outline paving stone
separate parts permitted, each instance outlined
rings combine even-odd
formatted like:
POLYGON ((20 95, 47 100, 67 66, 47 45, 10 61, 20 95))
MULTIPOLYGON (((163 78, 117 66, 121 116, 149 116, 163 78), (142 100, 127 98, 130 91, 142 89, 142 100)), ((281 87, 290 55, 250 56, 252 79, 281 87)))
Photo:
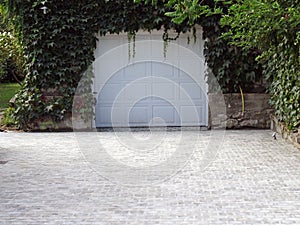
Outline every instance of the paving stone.
POLYGON ((8 162, 0 165, 0 200, 0 224, 30 224, 34 225, 47 224, 114 224, 138 224, 188 224, 300 224, 300 151, 280 138, 273 140, 271 130, 255 130, 201 131, 191 130, 162 132, 158 130, 151 133, 147 131, 134 132, 134 135, 123 131, 116 136, 114 132, 83 133, 0 133, 0 161, 8 162), (116 163, 112 165, 95 155, 99 167, 95 166, 93 161, 86 157, 86 152, 92 149, 96 155, 99 145, 116 163), (175 164, 160 166, 170 158, 182 164, 174 169, 175 164), (169 170, 175 172, 171 174, 163 173, 169 170), (128 173, 128 171, 139 171, 142 173, 128 173), (103 171, 108 167, 112 171, 103 171), (84 149, 81 140, 85 140, 84 145, 84 149), (186 160, 184 165, 181 160, 186 160), (130 183, 125 181, 136 181, 130 183))

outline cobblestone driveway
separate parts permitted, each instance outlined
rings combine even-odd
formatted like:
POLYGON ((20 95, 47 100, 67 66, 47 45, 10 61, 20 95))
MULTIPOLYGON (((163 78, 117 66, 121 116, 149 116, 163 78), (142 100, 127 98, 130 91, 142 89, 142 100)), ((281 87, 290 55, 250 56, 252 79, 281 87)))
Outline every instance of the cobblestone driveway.
MULTIPOLYGON (((198 136, 196 131, 186 131, 181 134, 187 139, 177 144, 177 132, 167 132, 163 138, 164 142, 160 142, 162 135, 159 131, 153 134, 151 143, 147 143, 147 132, 136 132, 136 148, 146 150, 141 152, 126 150, 126 143, 120 143, 114 137, 114 133, 38 133, 0 133, 0 180, 0 224, 56 224, 139 224, 247 224, 300 224, 300 151, 280 139, 276 141, 271 138, 272 132, 263 130, 246 130, 242 131, 226 131, 224 139, 209 164, 203 167, 203 157, 214 133, 207 131, 198 136), (103 167, 94 167, 92 159, 87 157, 91 146, 84 148, 78 140, 90 137, 98 138, 105 149, 109 151, 108 155, 118 163, 111 165, 103 160, 103 167), (181 150, 193 153, 192 157, 182 154, 175 155, 181 160, 177 169, 168 177, 158 169, 167 169, 159 166, 151 173, 143 174, 150 171, 153 165, 162 163, 174 153, 172 145, 182 146, 181 150), (142 172, 134 181, 133 175, 123 171, 122 167, 142 172), (164 175, 166 179, 148 177, 152 183, 143 183, 149 174, 164 175), (144 144, 154 145, 160 143, 161 148, 144 149, 144 144), (180 164, 184 160, 188 164, 180 164), (125 185, 126 181, 131 182, 125 185)), ((132 137, 126 138, 127 133, 122 132, 122 140, 133 141, 132 137)))

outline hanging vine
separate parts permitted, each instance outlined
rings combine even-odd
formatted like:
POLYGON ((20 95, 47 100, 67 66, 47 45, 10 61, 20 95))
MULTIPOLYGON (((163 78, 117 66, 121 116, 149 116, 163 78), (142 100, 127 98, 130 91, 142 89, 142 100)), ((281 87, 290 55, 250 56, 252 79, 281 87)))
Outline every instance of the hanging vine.
POLYGON ((136 52, 135 43, 136 45, 136 33, 131 31, 127 33, 128 45, 128 60, 129 62, 131 58, 131 54, 134 59, 136 52), (132 50, 132 55, 131 52, 131 42, 133 43, 132 50))

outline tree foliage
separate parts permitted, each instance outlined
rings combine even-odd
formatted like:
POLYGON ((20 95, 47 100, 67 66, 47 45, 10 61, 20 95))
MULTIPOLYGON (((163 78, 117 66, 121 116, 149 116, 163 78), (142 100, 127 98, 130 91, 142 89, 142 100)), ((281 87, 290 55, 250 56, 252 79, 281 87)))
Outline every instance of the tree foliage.
POLYGON ((201 24, 203 28, 203 38, 206 40, 204 53, 206 60, 206 62, 209 68, 207 72, 208 82, 211 91, 221 91, 224 93, 232 93, 239 92, 241 87, 246 92, 260 92, 264 91, 264 84, 262 80, 262 67, 255 60, 259 53, 255 48, 244 49, 236 45, 231 45, 228 40, 221 38, 221 35, 228 30, 228 27, 223 27, 220 23, 221 15, 219 11, 227 12, 229 7, 228 3, 221 2, 217 2, 210 0, 205 0, 200 3, 205 7, 208 8, 205 12, 209 12, 201 16, 196 21, 192 20, 196 17, 190 17, 187 21, 201 24), (217 9, 217 12, 211 14, 211 12, 217 9), (222 90, 216 90, 216 87, 220 87, 222 90))
POLYGON ((233 44, 241 46, 245 48, 251 48, 255 47, 261 50, 262 54, 258 58, 264 66, 264 74, 272 83, 270 87, 270 92, 272 96, 271 102, 275 109, 275 112, 279 119, 287 124, 290 129, 294 129, 300 125, 300 13, 300 0, 294 0, 287 1, 279 0, 260 0, 258 1, 245 0, 239 1, 230 7, 229 14, 222 19, 223 25, 230 26, 230 29, 224 36, 230 39, 233 44))
POLYGON ((5 82, 18 81, 24 77, 25 59, 23 53, 23 48, 19 31, 15 26, 13 21, 17 18, 13 17, 8 20, 5 15, 5 10, 1 4, 0 7, 0 82, 5 82))

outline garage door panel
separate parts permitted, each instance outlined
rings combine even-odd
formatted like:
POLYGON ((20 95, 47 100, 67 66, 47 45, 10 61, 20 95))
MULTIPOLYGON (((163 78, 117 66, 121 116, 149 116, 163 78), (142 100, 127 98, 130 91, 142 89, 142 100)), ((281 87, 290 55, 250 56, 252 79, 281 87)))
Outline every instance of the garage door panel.
POLYGON ((100 37, 103 39, 106 39, 102 41, 106 43, 104 44, 101 43, 103 42, 98 42, 97 44, 97 48, 95 52, 95 56, 96 58, 99 57, 112 49, 113 49, 123 44, 123 39, 117 36, 109 36, 111 37, 105 36, 100 37))
POLYGON ((193 83, 196 81, 193 79, 189 76, 187 76, 187 74, 185 72, 181 71, 179 73, 179 79, 181 83, 193 83))
POLYGON ((125 103, 128 105, 130 105, 130 107, 145 107, 147 106, 148 108, 149 104, 153 103, 152 102, 152 98, 150 95, 149 97, 139 98, 139 100, 135 101, 129 101, 125 103))
POLYGON ((126 120, 127 115, 125 111, 124 110, 124 106, 120 105, 118 106, 114 105, 113 108, 110 104, 109 106, 100 106, 98 111, 97 116, 96 122, 99 124, 102 124, 102 126, 109 127, 113 125, 119 126, 123 126, 123 125, 126 120))
POLYGON ((124 76, 124 80, 128 81, 132 81, 138 79, 149 76, 151 76, 151 72, 149 69, 149 68, 151 64, 147 63, 137 63, 135 64, 131 64, 123 70, 124 76))
POLYGON ((100 105, 99 110, 97 116, 97 120, 101 123, 110 123, 111 121, 111 107, 101 107, 100 105))
POLYGON ((139 100, 143 98, 145 98, 151 95, 150 88, 150 84, 144 83, 130 83, 123 87, 122 94, 123 95, 125 96, 126 101, 134 101, 139 100))
POLYGON ((93 64, 93 66, 95 74, 98 78, 96 81, 99 83, 103 83, 106 82, 106 79, 111 77, 111 75, 115 75, 121 69, 123 64, 122 59, 118 59, 109 57, 108 58, 104 57, 100 62, 96 63, 93 64))
POLYGON ((202 96, 202 92, 201 89, 197 83, 180 83, 180 99, 183 100, 193 99, 194 100, 201 100, 202 96))
MULTIPOLYGON (((136 56, 132 57, 133 62, 135 59, 139 59, 144 60, 149 59, 152 55, 151 51, 152 45, 151 47, 151 42, 144 41, 146 40, 150 40, 149 35, 147 38, 147 35, 142 35, 144 36, 139 36, 135 41, 135 55, 136 56)), ((127 41, 128 43, 128 40, 127 41)))
POLYGON ((170 65, 168 66, 166 66, 166 64, 155 62, 153 62, 152 65, 152 76, 162 78, 170 78, 172 79, 177 78, 176 73, 174 73, 174 67, 170 65))
POLYGON ((132 108, 131 109, 129 113, 129 121, 131 125, 146 124, 148 124, 150 116, 149 107, 145 106, 136 106, 132 108))
MULTIPOLYGON (((153 118, 160 118, 167 124, 175 124, 176 122, 176 117, 175 117, 177 113, 176 114, 176 109, 172 106, 153 106, 152 108, 153 114, 153 118)), ((158 121, 160 120, 155 120, 158 121)))
POLYGON ((169 100, 175 100, 176 95, 175 94, 175 84, 171 83, 153 83, 152 86, 152 96, 155 97, 156 97, 169 100))
MULTIPOLYGON (((107 83, 102 89, 100 94, 99 97, 100 102, 104 103, 107 102, 113 102, 118 96, 120 92, 122 89, 123 85, 121 84, 111 83, 107 83)), ((122 96, 119 96, 121 98, 122 100, 122 96)))
POLYGON ((120 84, 120 80, 122 82, 124 79, 123 72, 121 71, 117 71, 114 75, 110 77, 108 81, 104 81, 104 84, 120 84))
POLYGON ((194 106, 180 106, 180 118, 183 124, 186 125, 191 125, 193 124, 198 125, 200 120, 200 107, 194 106))

